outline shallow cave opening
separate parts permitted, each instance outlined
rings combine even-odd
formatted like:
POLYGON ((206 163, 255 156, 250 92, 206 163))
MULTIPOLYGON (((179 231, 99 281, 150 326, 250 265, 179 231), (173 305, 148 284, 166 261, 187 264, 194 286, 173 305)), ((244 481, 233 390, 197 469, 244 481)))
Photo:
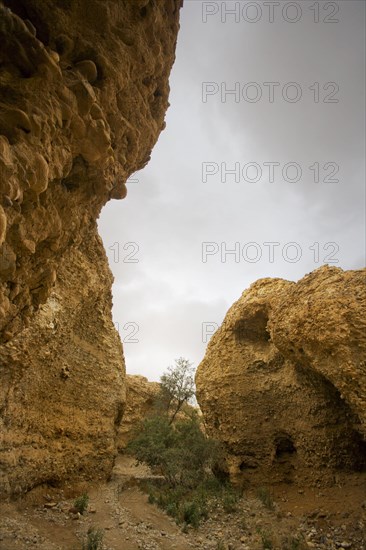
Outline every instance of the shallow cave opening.
POLYGON ((340 452, 338 459, 338 468, 348 471, 359 472, 366 472, 366 441, 362 437, 360 433, 354 430, 352 430, 349 436, 348 446, 343 450, 346 452, 340 452))
POLYGON ((140 14, 141 18, 145 18, 147 15, 147 13, 148 11, 146 6, 145 6, 140 9, 140 14))
POLYGON ((357 449, 358 451, 357 457, 355 465, 355 470, 361 472, 366 472, 366 441, 362 439, 360 434, 356 432, 357 449))
POLYGON ((238 322, 234 328, 235 337, 237 341, 241 341, 245 340, 267 342, 270 340, 270 334, 267 328, 268 322, 269 320, 267 311, 264 309, 262 309, 257 311, 247 319, 244 319, 238 322))
POLYGON ((278 435, 275 439, 275 459, 284 459, 289 458, 297 453, 296 448, 292 439, 289 435, 281 434, 283 435, 278 435))
POLYGON ((242 472, 248 470, 252 470, 257 468, 257 465, 252 462, 248 461, 249 460, 246 460, 242 461, 239 467, 240 471, 242 472))
POLYGON ((212 470, 212 471, 214 475, 220 482, 225 483, 229 482, 230 478, 229 472, 228 471, 225 465, 217 463, 213 465, 212 470))
POLYGON ((352 409, 349 402, 343 397, 337 387, 321 373, 314 370, 311 365, 304 362, 303 364, 296 363, 296 373, 298 381, 302 386, 310 388, 314 399, 314 405, 312 409, 312 422, 316 432, 316 426, 320 424, 324 430, 323 440, 327 442, 328 452, 324 454, 322 461, 330 468, 351 472, 366 472, 366 442, 362 435, 360 418, 352 409))

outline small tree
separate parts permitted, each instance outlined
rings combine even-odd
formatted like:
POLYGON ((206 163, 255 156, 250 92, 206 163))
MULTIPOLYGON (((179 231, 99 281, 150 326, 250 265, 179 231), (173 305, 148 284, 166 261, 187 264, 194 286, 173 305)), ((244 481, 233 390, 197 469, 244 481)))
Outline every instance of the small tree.
POLYGON ((161 399, 164 406, 170 416, 169 421, 170 425, 174 421, 177 415, 185 403, 189 403, 195 394, 194 373, 194 369, 191 363, 186 359, 182 357, 175 360, 175 366, 169 366, 167 372, 161 376, 161 399))

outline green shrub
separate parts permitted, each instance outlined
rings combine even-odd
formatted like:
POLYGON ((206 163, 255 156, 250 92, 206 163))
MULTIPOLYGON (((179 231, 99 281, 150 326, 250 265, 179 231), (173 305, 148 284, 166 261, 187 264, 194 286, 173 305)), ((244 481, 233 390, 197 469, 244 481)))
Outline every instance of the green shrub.
POLYGON ((173 418, 166 412, 170 410, 168 405, 156 413, 143 421, 138 428, 135 438, 130 442, 127 449, 129 453, 135 457, 139 463, 146 463, 153 471, 162 475, 162 480, 148 483, 144 482, 139 485, 148 493, 148 500, 150 504, 155 504, 166 511, 179 524, 183 524, 183 529, 192 526, 196 528, 203 519, 207 518, 211 500, 220 499, 224 508, 228 513, 236 510, 239 497, 222 476, 221 481, 213 475, 214 468, 222 459, 221 450, 217 442, 207 437, 201 427, 201 420, 195 412, 183 419, 177 420, 176 413, 173 418))
POLYGON ((215 481, 207 479, 194 488, 180 487, 172 487, 167 484, 153 487, 151 484, 149 487, 149 495, 150 502, 155 502, 159 507, 163 509, 170 515, 175 518, 178 524, 192 525, 197 528, 201 521, 208 518, 211 507, 217 508, 217 502, 220 501, 223 507, 226 512, 236 512, 239 499, 239 494, 235 489, 228 485, 217 484, 215 481))
POLYGON ((273 550, 274 548, 274 547, 270 534, 264 531, 260 531, 260 533, 262 541, 262 546, 264 550, 273 550))
POLYGON ((176 518, 178 515, 179 508, 177 503, 175 502, 170 502, 169 504, 168 502, 165 508, 165 509, 168 515, 172 516, 172 517, 176 518))
POLYGON ((82 547, 82 550, 102 550, 102 543, 104 535, 104 534, 103 530, 94 528, 89 528, 87 535, 82 547))
POLYGON ((275 507, 274 502, 272 496, 270 492, 267 488, 263 487, 260 487, 257 492, 257 496, 262 503, 266 508, 270 510, 274 510, 275 507))
POLYGON ((89 497, 87 494, 83 494, 75 500, 74 504, 74 508, 81 514, 85 514, 83 513, 87 510, 89 501, 89 497))
POLYGON ((213 475, 208 477, 203 481, 199 487, 199 488, 203 494, 212 495, 220 495, 225 489, 228 485, 226 482, 223 482, 215 476, 213 475))
POLYGON ((187 419, 178 421, 173 425, 166 416, 154 416, 145 420, 142 424, 136 437, 128 446, 128 451, 135 456, 138 462, 143 462, 162 474, 168 484, 172 486, 194 487, 204 479, 217 459, 219 447, 216 442, 208 438, 201 430, 199 418, 195 415, 187 419))
POLYGON ((196 528, 199 526, 202 515, 201 514, 201 510, 199 505, 196 501, 191 502, 187 501, 182 503, 180 511, 182 522, 186 523, 187 525, 191 525, 196 528))
MULTIPOLYGON (((209 512, 209 508, 210 500, 214 494, 208 494, 204 488, 204 484, 200 485, 193 489, 182 487, 172 487, 168 484, 157 486, 150 484, 148 489, 149 491, 149 502, 155 503, 169 515, 175 519, 178 524, 189 525, 197 527, 203 519, 207 519, 209 512)), ((220 489, 219 498, 222 498, 222 489, 220 489)), ((146 490, 147 486, 142 484, 141 488, 146 490)))
POLYGON ((203 520, 207 519, 209 516, 209 512, 210 502, 209 497, 208 495, 204 495, 199 491, 194 491, 192 496, 192 500, 195 502, 199 512, 199 517, 200 521, 203 520))
POLYGON ((226 513, 231 513, 236 511, 237 509, 238 500, 239 500, 237 493, 236 493, 232 490, 225 490, 223 494, 222 500, 223 508, 226 513))

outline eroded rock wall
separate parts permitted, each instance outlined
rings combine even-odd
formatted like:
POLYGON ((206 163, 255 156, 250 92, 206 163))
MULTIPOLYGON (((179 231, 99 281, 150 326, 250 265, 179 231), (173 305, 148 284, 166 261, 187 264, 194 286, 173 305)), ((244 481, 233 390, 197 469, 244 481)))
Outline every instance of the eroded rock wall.
POLYGON ((57 266, 65 250, 81 243, 108 198, 123 198, 126 193, 125 182, 129 175, 146 164, 153 146, 164 126, 164 117, 168 102, 168 76, 173 62, 178 23, 179 0, 163 0, 159 2, 144 0, 127 0, 55 2, 48 0, 9 1, 10 9, 0 4, 0 167, 1 189, 0 224, 1 264, 0 324, 3 341, 9 339, 21 329, 41 303, 45 302, 57 275, 57 266))
POLYGON ((196 374, 197 395, 209 433, 223 442, 227 455, 227 467, 234 480, 250 480, 260 483, 282 481, 298 481, 321 484, 333 481, 336 472, 365 468, 366 446, 363 437, 365 426, 365 322, 366 270, 345 272, 338 268, 322 267, 297 283, 276 279, 262 279, 253 284, 229 310, 221 327, 212 338, 196 374))
POLYGON ((54 484, 70 479, 106 478, 112 467, 116 452, 116 438, 125 403, 125 375, 122 346, 111 319, 111 275, 107 269, 103 246, 99 238, 94 234, 77 249, 67 252, 58 268, 57 281, 47 302, 41 306, 35 315, 30 326, 2 347, 0 354, 2 366, 0 398, 3 405, 1 420, 1 488, 8 493, 20 493, 29 488, 44 482, 54 484))
POLYGON ((334 268, 328 268, 320 271, 315 271, 290 288, 283 299, 273 311, 269 325, 269 330, 274 344, 283 356, 294 362, 309 368, 326 379, 339 391, 341 398, 352 410, 359 420, 358 428, 366 438, 366 270, 352 271, 344 271, 334 268))
POLYGON ((131 439, 135 434, 136 429, 143 420, 156 411, 156 402, 160 389, 160 384, 157 382, 151 382, 146 377, 138 375, 126 375, 126 405, 123 420, 120 425, 118 435, 118 446, 119 450, 124 450, 131 439))
POLYGON ((169 90, 168 77, 173 64, 181 0, 88 0, 62 1, 40 0, 8 0, 0 5, 0 268, 1 413, 2 425, 0 451, 1 489, 9 493, 22 491, 50 479, 57 481, 81 475, 104 475, 111 467, 116 446, 117 427, 124 409, 125 371, 121 345, 111 320, 111 275, 95 224, 102 207, 111 198, 120 199, 126 196, 126 178, 148 162, 152 148, 163 128, 169 90))

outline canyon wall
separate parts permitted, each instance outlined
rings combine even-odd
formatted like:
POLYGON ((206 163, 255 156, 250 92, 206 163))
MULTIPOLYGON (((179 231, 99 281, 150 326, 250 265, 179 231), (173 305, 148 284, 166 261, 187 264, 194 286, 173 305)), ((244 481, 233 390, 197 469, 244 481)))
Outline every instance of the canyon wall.
POLYGON ((333 267, 324 266, 295 283, 279 279, 262 279, 253 284, 229 310, 222 325, 212 337, 196 375, 197 395, 209 434, 222 442, 226 452, 226 467, 234 481, 252 481, 256 483, 301 481, 310 484, 333 483, 338 473, 364 469, 366 465, 366 365, 366 270, 346 271, 333 267))
POLYGON ((62 0, 8 0, 0 4, 0 365, 1 389, 0 491, 6 494, 19 493, 44 482, 58 483, 68 479, 109 475, 115 454, 118 428, 125 407, 125 371, 122 347, 111 319, 111 273, 97 230, 96 221, 104 204, 110 199, 123 199, 127 193, 126 180, 134 172, 145 166, 160 132, 164 129, 169 90, 168 78, 174 60, 181 0, 62 0))
POLYGON ((126 403, 123 420, 120 425, 118 435, 118 447, 122 452, 126 447, 128 443, 134 436, 141 422, 150 415, 156 413, 156 400, 160 391, 160 384, 157 382, 151 382, 146 377, 139 375, 126 375, 126 403))

